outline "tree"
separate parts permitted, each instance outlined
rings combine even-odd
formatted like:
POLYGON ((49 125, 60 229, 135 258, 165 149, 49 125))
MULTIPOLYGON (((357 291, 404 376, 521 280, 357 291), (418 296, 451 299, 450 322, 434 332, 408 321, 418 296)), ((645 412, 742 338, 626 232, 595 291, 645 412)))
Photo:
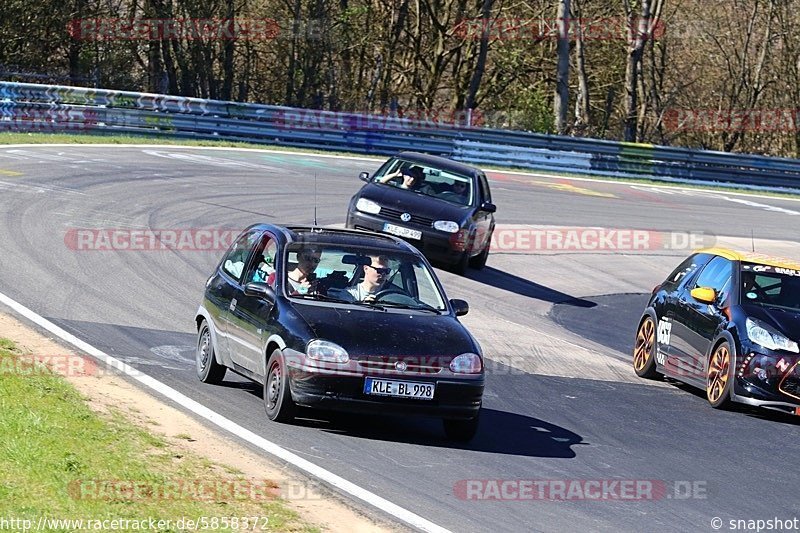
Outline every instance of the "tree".
POLYGON ((639 10, 636 9, 636 0, 624 0, 623 4, 628 25, 629 39, 624 90, 625 90, 625 113, 623 139, 631 143, 637 141, 640 93, 641 89, 640 84, 643 56, 646 44, 652 38, 653 32, 660 22, 664 0, 639 0, 639 10))
POLYGON ((570 0, 557 0, 557 25, 558 29, 557 44, 557 66, 556 83, 554 95, 554 120, 557 133, 563 134, 566 129, 569 101, 569 72, 570 32, 570 0))

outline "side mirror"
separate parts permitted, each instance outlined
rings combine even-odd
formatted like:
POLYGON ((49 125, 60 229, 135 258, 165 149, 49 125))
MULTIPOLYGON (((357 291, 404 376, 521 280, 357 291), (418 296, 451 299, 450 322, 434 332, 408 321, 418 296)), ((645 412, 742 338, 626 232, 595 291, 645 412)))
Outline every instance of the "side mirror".
POLYGON ((480 209, 487 212, 492 213, 496 212, 496 205, 492 203, 488 202, 484 202, 480 205, 480 209))
POLYGON ((698 287, 690 290, 690 295, 696 300, 700 302, 710 304, 715 302, 716 298, 716 292, 714 289, 705 287, 698 287))
POLYGON ((368 182, 370 181, 370 176, 368 172, 361 172, 359 175, 359 179, 363 181, 368 182))
POLYGON ((453 308, 455 312, 456 316, 462 316, 468 314, 469 310, 469 306, 468 302, 460 299, 451 299, 450 303, 453 308))
POLYGON ((245 295, 263 298, 270 301, 275 301, 275 291, 271 286, 261 283, 249 282, 244 287, 244 291, 245 295))

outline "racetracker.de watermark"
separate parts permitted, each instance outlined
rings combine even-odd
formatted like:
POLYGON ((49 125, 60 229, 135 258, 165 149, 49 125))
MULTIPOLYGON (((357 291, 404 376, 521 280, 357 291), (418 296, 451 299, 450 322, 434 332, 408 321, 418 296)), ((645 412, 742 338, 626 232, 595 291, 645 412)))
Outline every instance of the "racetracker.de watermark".
MULTIPOLYGON (((580 36, 583 40, 615 40, 627 41, 635 37, 639 29, 639 19, 630 20, 622 17, 560 19, 556 18, 533 18, 529 19, 513 18, 497 18, 493 19, 475 18, 459 21, 454 28, 454 33, 457 37, 468 40, 480 40, 485 33, 489 40, 519 40, 538 41, 562 38, 573 40, 580 36)), ((665 26, 658 20, 648 31, 648 38, 657 39, 663 37, 665 26)))
POLYGON ((365 112, 341 112, 305 109, 277 111, 272 120, 276 128, 283 130, 335 130, 358 131, 395 131, 419 128, 491 127, 504 127, 512 124, 516 121, 514 112, 471 109, 447 110, 406 109, 391 115, 372 114, 365 112))
POLYGON ((110 366, 102 363, 90 356, 71 354, 19 354, 0 356, 0 376, 7 375, 21 376, 25 377, 57 374, 67 377, 102 377, 108 375, 132 375, 139 372, 134 369, 110 366))
POLYGON ((0 130, 23 131, 47 131, 84 130, 96 129, 99 122, 97 113, 92 110, 78 110, 36 109, 27 109, 10 116, 0 118, 0 130))
POLYGON ((453 487, 453 493, 458 499, 473 501, 572 501, 584 500, 597 501, 636 501, 673 499, 678 500, 707 499, 707 482, 699 480, 685 481, 670 481, 654 479, 466 479, 457 481, 453 487))
POLYGON ((273 40, 280 34, 281 29, 277 21, 267 18, 261 19, 227 18, 176 18, 154 19, 90 18, 70 20, 67 25, 67 31, 74 40, 91 41, 131 40, 135 41, 186 40, 273 40))
POLYGON ((286 482, 279 484, 270 480, 248 480, 176 479, 154 480, 115 479, 79 479, 68 483, 67 492, 73 500, 97 500, 122 502, 139 501, 191 501, 214 502, 252 501, 270 501, 280 498, 290 500, 299 500, 320 499, 320 495, 305 484, 296 482, 286 482))
POLYGON ((796 132, 798 128, 798 120, 800 116, 800 111, 796 109, 764 109, 742 110, 694 109, 686 109, 670 108, 664 112, 663 123, 666 130, 675 132, 686 131, 726 132, 740 131, 761 132, 796 132))
POLYGON ((608 253, 646 253, 655 251, 676 250, 688 251, 712 246, 716 241, 716 236, 701 232, 670 232, 640 229, 626 229, 579 227, 549 227, 545 228, 522 225, 497 225, 491 237, 491 252, 497 253, 540 254, 571 252, 608 253))
POLYGON ((64 241, 67 248, 74 251, 165 251, 169 250, 186 251, 226 251, 242 230, 225 228, 183 228, 161 229, 97 228, 70 228, 65 232, 64 241))

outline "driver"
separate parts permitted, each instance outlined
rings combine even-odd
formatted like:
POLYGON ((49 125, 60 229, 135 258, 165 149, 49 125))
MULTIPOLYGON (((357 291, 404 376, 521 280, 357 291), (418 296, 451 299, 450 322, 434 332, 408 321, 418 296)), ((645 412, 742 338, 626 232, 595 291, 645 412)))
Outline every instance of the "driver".
POLYGON ((742 285, 743 287, 742 293, 747 299, 752 300, 756 300, 758 297, 758 285, 755 279, 755 273, 748 271, 742 271, 741 274, 742 285))
POLYGON ((364 278, 362 282, 357 285, 346 290, 346 291, 355 301, 374 301, 375 296, 383 287, 386 282, 391 271, 388 258, 384 256, 370 256, 371 263, 363 266, 364 272, 364 278))

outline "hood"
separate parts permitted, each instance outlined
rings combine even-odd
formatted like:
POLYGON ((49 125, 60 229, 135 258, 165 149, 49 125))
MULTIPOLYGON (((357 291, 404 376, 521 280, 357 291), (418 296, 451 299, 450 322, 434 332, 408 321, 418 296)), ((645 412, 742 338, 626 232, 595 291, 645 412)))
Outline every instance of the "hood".
POLYGON ((317 338, 333 342, 347 350, 351 357, 356 358, 360 355, 399 356, 453 356, 468 352, 475 352, 479 349, 473 338, 462 324, 452 316, 423 313, 405 313, 395 309, 385 311, 369 309, 348 309, 324 305, 299 304, 294 306, 297 313, 303 317, 317 338))
POLYGON ((439 199, 434 198, 407 190, 386 185, 366 184, 358 194, 358 197, 369 199, 383 206, 412 213, 417 215, 435 220, 451 220, 461 222, 470 215, 471 206, 461 206, 439 199))
POLYGON ((751 304, 743 304, 741 307, 749 317, 759 320, 769 325, 792 340, 800 341, 800 310, 792 310, 774 307, 768 307, 751 304))

